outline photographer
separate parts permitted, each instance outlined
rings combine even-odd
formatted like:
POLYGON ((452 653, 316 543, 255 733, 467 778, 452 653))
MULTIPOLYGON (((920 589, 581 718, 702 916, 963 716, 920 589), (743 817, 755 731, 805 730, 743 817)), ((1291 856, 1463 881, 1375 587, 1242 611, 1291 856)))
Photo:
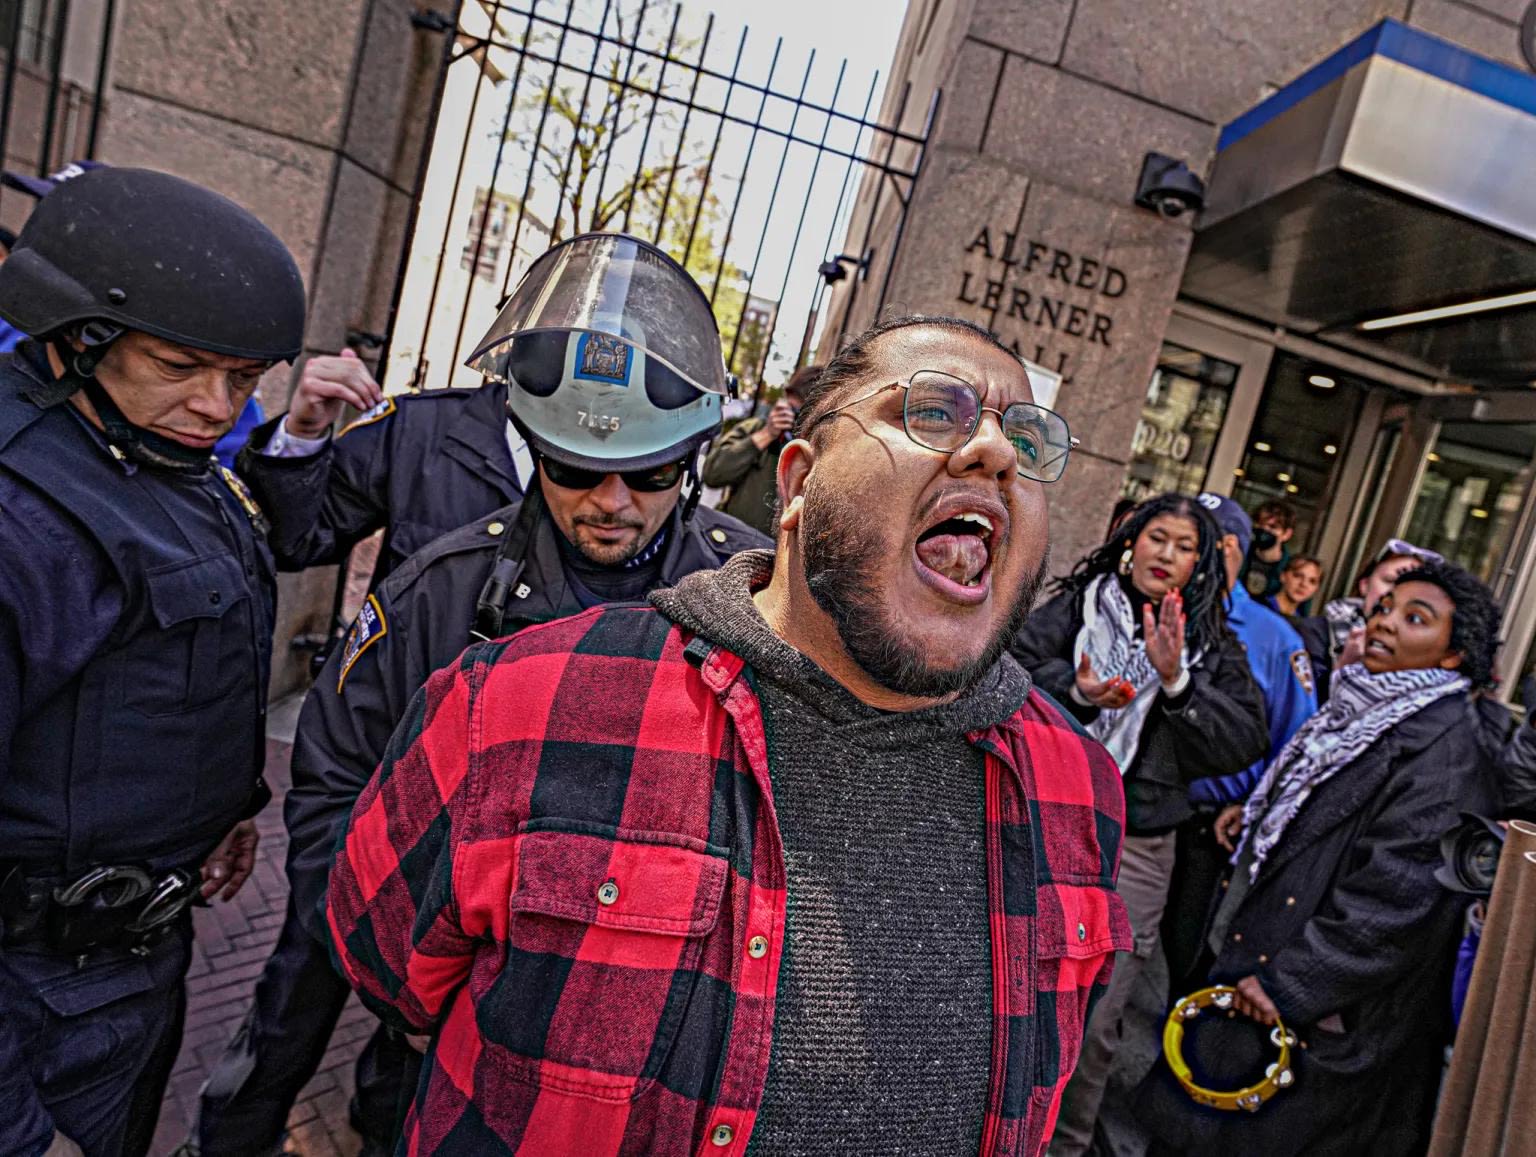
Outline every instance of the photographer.
POLYGON ((747 419, 737 424, 711 449, 702 466, 702 479, 706 486, 728 488, 719 509, 766 534, 774 533, 772 514, 776 493, 776 473, 780 451, 790 437, 790 429, 803 403, 804 393, 819 376, 823 367, 815 365, 798 369, 784 387, 782 395, 765 417, 747 419))

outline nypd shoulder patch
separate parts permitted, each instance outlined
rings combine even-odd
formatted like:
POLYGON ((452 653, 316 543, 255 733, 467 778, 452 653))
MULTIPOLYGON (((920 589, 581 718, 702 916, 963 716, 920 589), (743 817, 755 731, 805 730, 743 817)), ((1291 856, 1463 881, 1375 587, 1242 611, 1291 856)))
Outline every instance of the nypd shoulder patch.
POLYGON ((1314 681, 1312 665, 1308 654, 1304 649, 1291 653, 1290 662, 1294 675, 1305 691, 1309 693, 1314 693, 1314 681))
POLYGON ((337 437, 343 436, 359 427, 372 424, 385 418, 395 412, 396 404, 394 397, 386 397, 382 401, 362 413, 341 429, 337 437))
POLYGON ((369 595, 346 637, 341 658, 341 669, 337 684, 337 694, 341 693, 350 670, 363 652, 387 634, 388 625, 375 595, 369 595))

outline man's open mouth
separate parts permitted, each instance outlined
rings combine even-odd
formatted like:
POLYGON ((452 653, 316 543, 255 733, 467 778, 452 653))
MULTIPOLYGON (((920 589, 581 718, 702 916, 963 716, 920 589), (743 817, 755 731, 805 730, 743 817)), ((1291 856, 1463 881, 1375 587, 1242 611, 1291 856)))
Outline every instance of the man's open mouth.
POLYGON ((1376 654, 1391 655, 1393 651, 1390 645, 1378 638, 1368 638, 1366 642, 1364 650, 1369 653, 1376 654))
POLYGON ((976 510, 964 510, 943 518, 918 535, 915 551, 920 570, 942 583, 940 589, 946 593, 972 592, 977 596, 984 594, 991 561, 992 549, 996 541, 998 519, 976 510))

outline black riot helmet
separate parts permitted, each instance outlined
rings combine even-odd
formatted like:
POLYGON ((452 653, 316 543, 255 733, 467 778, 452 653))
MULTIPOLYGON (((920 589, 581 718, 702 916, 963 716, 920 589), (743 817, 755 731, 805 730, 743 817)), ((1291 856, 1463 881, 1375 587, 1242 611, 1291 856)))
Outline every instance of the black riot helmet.
POLYGON ((211 353, 274 362, 293 360, 301 351, 305 314, 304 290, 299 270, 284 244, 254 216, 225 197, 167 173, 102 166, 60 184, 39 201, 0 270, 0 316, 31 337, 50 337, 80 323, 99 322, 118 330, 133 329, 211 353))

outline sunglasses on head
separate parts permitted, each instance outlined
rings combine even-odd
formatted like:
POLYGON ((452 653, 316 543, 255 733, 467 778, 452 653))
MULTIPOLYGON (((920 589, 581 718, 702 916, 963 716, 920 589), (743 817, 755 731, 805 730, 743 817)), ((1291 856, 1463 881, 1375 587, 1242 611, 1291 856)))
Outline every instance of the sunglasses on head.
POLYGON ((1402 539, 1391 538, 1376 555, 1372 565, 1372 569, 1393 557, 1409 557, 1418 561, 1439 564, 1445 561, 1442 555, 1430 549, 1417 546, 1402 539))
POLYGON ((542 465, 545 476, 551 483, 563 489, 588 490, 598 487, 610 473, 616 473, 630 491, 652 493, 666 491, 677 485, 686 471, 688 458, 645 470, 604 472, 579 468, 567 465, 547 456, 541 456, 539 460, 542 465))

